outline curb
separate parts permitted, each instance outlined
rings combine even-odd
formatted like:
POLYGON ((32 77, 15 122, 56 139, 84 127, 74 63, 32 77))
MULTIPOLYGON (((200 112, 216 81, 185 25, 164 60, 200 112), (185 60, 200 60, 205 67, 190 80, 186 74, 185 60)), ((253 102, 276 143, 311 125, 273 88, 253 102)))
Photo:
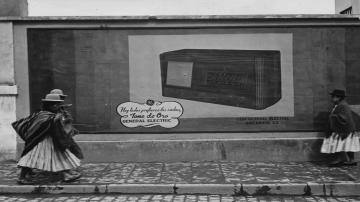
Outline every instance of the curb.
POLYGON ((227 195, 248 196, 273 195, 326 196, 360 196, 360 183, 348 182, 343 182, 341 183, 329 183, 323 184, 319 183, 279 184, 195 184, 105 184, 83 185, 0 185, 0 194, 104 194, 108 193, 119 194, 214 194, 227 195))

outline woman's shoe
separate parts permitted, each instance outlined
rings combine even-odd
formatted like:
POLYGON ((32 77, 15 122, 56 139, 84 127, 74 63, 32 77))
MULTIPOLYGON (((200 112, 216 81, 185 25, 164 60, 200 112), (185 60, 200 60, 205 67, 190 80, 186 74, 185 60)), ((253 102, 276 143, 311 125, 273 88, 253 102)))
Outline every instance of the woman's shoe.
POLYGON ((343 163, 345 167, 346 166, 357 166, 357 162, 352 161, 348 161, 343 163))
POLYGON ((69 170, 69 174, 74 175, 79 175, 80 174, 81 176, 80 172, 74 169, 70 169, 72 170, 69 170))
POLYGON ((337 162, 331 163, 327 166, 331 167, 339 167, 344 166, 344 162, 340 161, 342 162, 337 162))
POLYGON ((75 174, 71 174, 69 171, 67 171, 63 173, 64 177, 63 178, 63 182, 66 182, 67 183, 75 181, 79 179, 79 177, 80 179, 82 175, 79 173, 75 174))
POLYGON ((34 184, 34 182, 28 179, 24 178, 19 178, 17 181, 18 184, 21 185, 30 185, 34 184))

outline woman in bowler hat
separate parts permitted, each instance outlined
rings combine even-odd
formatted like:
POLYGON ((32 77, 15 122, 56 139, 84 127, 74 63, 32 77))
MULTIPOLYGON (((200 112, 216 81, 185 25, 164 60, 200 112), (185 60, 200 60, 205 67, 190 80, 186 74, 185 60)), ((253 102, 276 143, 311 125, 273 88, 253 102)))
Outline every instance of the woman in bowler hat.
POLYGON ((63 116, 60 111, 63 101, 58 94, 47 94, 45 98, 42 101, 42 111, 31 114, 29 117, 24 118, 12 123, 14 129, 25 142, 25 146, 17 165, 21 168, 18 184, 30 184, 32 183, 30 174, 32 169, 36 169, 49 172, 61 172, 63 175, 63 182, 69 182, 77 179, 82 175, 72 175, 69 171, 80 166, 80 161, 81 155, 77 155, 71 148, 74 143, 65 130, 63 126, 63 116))
MULTIPOLYGON (((71 134, 72 132, 72 136, 76 135, 80 132, 74 128, 72 124, 73 123, 73 119, 71 115, 67 110, 66 108, 70 107, 73 105, 71 104, 62 104, 60 108, 60 113, 64 114, 63 115, 64 120, 63 121, 65 130, 70 132, 71 134)), ((55 94, 60 96, 60 99, 64 101, 64 103, 67 96, 68 95, 65 95, 61 89, 54 89, 50 91, 50 94, 55 94)))
POLYGON ((360 150, 359 134, 356 130, 355 124, 351 109, 345 100, 346 95, 344 90, 336 89, 330 93, 332 101, 334 105, 331 111, 329 116, 329 120, 330 132, 324 140, 321 149, 321 153, 334 154, 335 160, 328 165, 330 166, 352 166, 357 164, 354 160, 354 152, 359 152, 360 150))
MULTIPOLYGON (((62 115, 63 119, 62 121, 65 132, 68 134, 68 138, 73 142, 71 146, 69 147, 70 151, 74 153, 75 155, 81 159, 85 158, 84 157, 80 147, 78 145, 72 137, 76 135, 80 133, 79 132, 73 125, 73 118, 69 111, 67 109, 73 105, 71 104, 62 104, 59 110, 62 115)), ((64 94, 62 90, 60 89, 54 89, 50 91, 50 94, 54 94, 59 95, 61 100, 65 101, 65 100, 68 96, 64 94)), ((81 173, 75 169, 71 169, 70 171, 69 169, 69 174, 74 175, 74 176, 81 175, 81 173)))

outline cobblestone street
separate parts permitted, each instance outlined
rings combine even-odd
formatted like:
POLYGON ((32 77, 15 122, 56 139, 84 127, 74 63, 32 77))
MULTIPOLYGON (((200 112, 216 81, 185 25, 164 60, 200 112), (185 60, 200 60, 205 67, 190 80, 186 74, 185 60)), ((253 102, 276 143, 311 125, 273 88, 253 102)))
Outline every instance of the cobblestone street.
MULTIPOLYGON (((130 184, 170 184, 174 183, 197 184, 253 184, 274 183, 278 184, 301 183, 319 183, 330 182, 334 183, 343 182, 360 182, 360 166, 348 167, 330 168, 324 165, 307 162, 270 163, 258 162, 182 162, 177 163, 91 163, 83 164, 80 169, 83 175, 82 179, 72 184, 113 184, 121 184, 125 183, 130 184)), ((18 170, 15 163, 2 163, 0 166, 0 184, 7 185, 15 184, 17 178, 18 170)), ((53 177, 53 180, 57 180, 56 175, 52 176, 47 173, 38 173, 36 179, 38 183, 44 183, 49 181, 48 176, 53 177)))
POLYGON ((118 202, 145 202, 149 201, 154 202, 238 202, 305 202, 320 202, 324 201, 335 202, 360 202, 360 197, 308 197, 286 197, 276 196, 242 197, 237 197, 217 195, 4 195, 0 197, 0 201, 7 202, 18 202, 22 201, 31 202, 83 202, 87 201, 118 202))
POLYGON ((207 194, 246 196, 290 195, 303 196, 360 196, 360 166, 330 167, 323 164, 316 164, 308 162, 267 163, 263 162, 200 162, 152 163, 91 163, 83 164, 79 169, 83 176, 80 180, 70 183, 61 182, 61 173, 49 173, 36 171, 32 177, 33 185, 20 185, 16 184, 19 170, 15 163, 3 162, 0 166, 0 194, 7 194, 122 194, 174 194, 178 195, 207 194))
POLYGON ((127 201, 132 202, 158 201, 169 202, 233 202, 237 201, 250 202, 295 202, 300 201, 309 202, 319 202, 323 201, 338 202, 356 202, 360 201, 360 197, 300 197, 302 196, 296 197, 267 196, 251 197, 235 197, 231 196, 211 195, 76 195, 78 196, 70 195, 12 195, 4 195, 0 197, 0 201, 8 202, 12 201, 17 202, 23 201, 30 202, 73 202, 92 201, 115 202, 127 201))

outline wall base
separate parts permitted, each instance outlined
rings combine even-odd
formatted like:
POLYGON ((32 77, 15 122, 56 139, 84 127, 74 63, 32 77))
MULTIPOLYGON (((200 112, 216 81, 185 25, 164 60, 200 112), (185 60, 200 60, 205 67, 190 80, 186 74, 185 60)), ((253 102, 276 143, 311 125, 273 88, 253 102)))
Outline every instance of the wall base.
MULTIPOLYGON (((84 162, 170 162, 193 161, 247 161, 270 162, 305 161, 324 161, 328 156, 320 153, 320 147, 322 142, 321 133, 230 133, 226 134, 131 134, 123 135, 119 134, 115 135, 106 134, 88 135, 79 135, 76 138, 85 155, 84 162)), ((23 147, 23 143, 18 143, 18 157, 21 152, 23 147)))

